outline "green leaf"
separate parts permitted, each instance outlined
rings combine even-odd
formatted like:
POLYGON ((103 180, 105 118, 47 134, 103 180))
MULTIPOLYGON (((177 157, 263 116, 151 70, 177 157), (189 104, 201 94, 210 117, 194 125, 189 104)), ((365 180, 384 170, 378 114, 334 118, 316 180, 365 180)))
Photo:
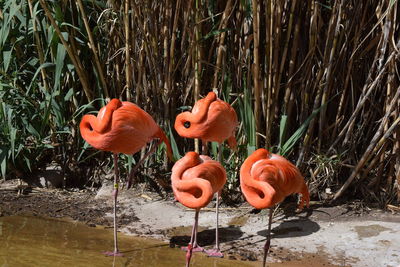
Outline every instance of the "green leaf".
POLYGON ((12 127, 10 131, 10 139, 11 151, 12 159, 14 162, 15 158, 15 145, 17 130, 16 128, 12 127))
POLYGON ((64 97, 64 101, 69 101, 73 95, 74 93, 74 92, 73 88, 70 88, 67 93, 66 93, 64 97))
POLYGON ((168 122, 168 136, 171 146, 173 154, 174 160, 177 160, 181 158, 181 156, 177 145, 174 137, 172 131, 170 124, 168 122))
POLYGON ((5 178, 7 166, 8 156, 8 150, 3 147, 1 147, 0 150, 0 164, 1 174, 3 178, 4 180, 5 178))
POLYGON ((57 55, 55 60, 56 62, 55 66, 56 66, 55 72, 55 76, 54 78, 55 80, 53 89, 55 90, 59 89, 61 77, 62 70, 64 66, 65 57, 66 53, 65 47, 61 44, 59 43, 57 47, 57 55))
POLYGON ((36 71, 32 79, 30 84, 27 89, 26 94, 27 95, 31 94, 30 93, 30 90, 35 81, 37 76, 41 70, 41 69, 54 66, 55 65, 54 63, 50 63, 46 62, 47 63, 43 63, 36 71))
POLYGON ((10 62, 12 53, 12 50, 8 51, 3 51, 3 67, 5 72, 7 72, 10 62))
POLYGON ((312 113, 303 123, 295 132, 285 143, 282 147, 279 152, 279 154, 283 156, 290 152, 296 143, 302 136, 306 131, 309 124, 324 106, 326 106, 328 102, 323 105, 317 109, 312 112, 312 113))
POLYGON ((286 132, 287 124, 287 115, 282 115, 280 122, 279 135, 279 147, 281 147, 281 145, 283 142, 284 141, 283 138, 286 132))

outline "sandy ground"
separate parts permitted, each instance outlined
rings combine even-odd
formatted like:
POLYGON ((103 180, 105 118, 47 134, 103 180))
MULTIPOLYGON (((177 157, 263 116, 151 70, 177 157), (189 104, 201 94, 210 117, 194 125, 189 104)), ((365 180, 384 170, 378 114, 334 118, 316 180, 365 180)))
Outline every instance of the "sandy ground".
MULTIPOLYGON (((290 203, 285 208, 276 210, 272 227, 273 239, 271 245, 271 256, 268 262, 297 261, 306 255, 323 255, 332 264, 342 266, 400 266, 400 215, 361 207, 354 209, 355 206, 319 207, 316 203, 307 210, 300 213, 294 213, 295 203, 290 203)), ((135 214, 138 219, 131 222, 122 228, 123 233, 155 237, 170 242, 170 246, 187 245, 194 217, 194 211, 186 208, 172 199, 168 201, 158 195, 154 194, 123 191, 120 196, 120 205, 123 215, 135 214)), ((239 259, 256 260, 263 260, 261 251, 266 238, 266 228, 268 217, 268 211, 262 211, 255 214, 253 209, 247 205, 235 208, 221 206, 219 220, 222 251, 229 256, 239 255, 239 259)), ((215 219, 215 202, 200 212, 199 223, 200 227, 199 243, 204 246, 212 247, 214 243, 215 219)), ((96 199, 110 200, 111 186, 104 186, 97 194, 96 199)))
MULTIPOLYGON (((272 228, 272 238, 269 262, 303 262, 303 266, 387 266, 396 267, 400 266, 400 214, 385 212, 360 206, 355 204, 331 207, 324 207, 312 202, 310 209, 297 214, 294 210, 295 203, 286 203, 275 210, 272 228), (304 265, 304 259, 309 259, 312 263, 304 265)), ((63 218, 67 217, 84 222, 90 226, 102 225, 112 227, 112 185, 106 185, 96 192, 85 190, 76 192, 61 190, 32 189, 18 196, 13 184, 4 184, 0 185, 0 216, 19 214, 29 214, 63 218)), ((138 190, 121 190, 119 197, 119 214, 118 223, 122 232, 133 235, 157 238, 169 243, 171 247, 188 245, 194 217, 194 211, 186 208, 174 200, 172 196, 165 196, 138 190)), ((256 211, 246 204, 239 207, 229 207, 221 206, 219 220, 221 249, 227 258, 245 260, 262 260, 262 248, 266 239, 267 211, 256 211)), ((201 210, 199 220, 199 244, 207 248, 212 248, 215 241, 215 210, 214 201, 206 208, 201 210)))

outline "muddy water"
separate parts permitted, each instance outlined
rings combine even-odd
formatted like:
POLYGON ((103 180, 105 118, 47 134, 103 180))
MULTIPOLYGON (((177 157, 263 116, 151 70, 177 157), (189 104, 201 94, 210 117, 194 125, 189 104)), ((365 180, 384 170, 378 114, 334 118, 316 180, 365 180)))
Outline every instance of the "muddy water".
MULTIPOLYGON (((87 226, 83 224, 53 219, 48 219, 33 217, 9 216, 11 217, 0 217, 0 266, 126 266, 185 266, 185 253, 178 249, 169 248, 168 244, 158 241, 119 235, 120 248, 125 257, 110 257, 100 254, 105 250, 113 249, 113 238, 111 229, 100 229, 87 226)), ((201 254, 194 254, 191 266, 227 266, 231 267, 238 266, 256 266, 260 263, 250 262, 243 262, 225 259, 209 258, 201 254)))
MULTIPOLYGON (((0 217, 0 266, 84 266, 119 266, 152 267, 185 266, 185 253, 178 248, 170 248, 168 244, 156 240, 133 237, 119 234, 119 242, 120 250, 124 253, 124 257, 111 257, 105 256, 100 252, 113 249, 113 239, 112 230, 98 227, 90 227, 81 223, 55 219, 23 216, 10 216, 8 217, 0 217)), ((214 258, 209 258, 199 252, 192 256, 191 267, 229 267, 263 266, 261 262, 253 262, 214 258)), ((302 261, 289 261, 282 263, 268 263, 269 267, 301 267, 334 266, 329 264, 321 257, 315 257, 315 255, 303 255, 302 261)), ((283 252, 289 255, 290 252, 283 252)))

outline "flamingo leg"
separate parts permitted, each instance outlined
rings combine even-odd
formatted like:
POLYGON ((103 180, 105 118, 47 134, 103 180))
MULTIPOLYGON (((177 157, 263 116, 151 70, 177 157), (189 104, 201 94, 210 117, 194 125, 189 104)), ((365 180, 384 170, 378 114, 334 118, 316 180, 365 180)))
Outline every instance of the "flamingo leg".
POLYGON ((195 215, 195 221, 193 225, 191 239, 189 244, 190 246, 185 247, 181 247, 182 250, 187 251, 189 250, 189 247, 191 247, 192 252, 202 252, 205 250, 197 244, 198 223, 199 211, 200 210, 196 210, 195 215))
POLYGON ((128 189, 131 187, 133 178, 139 167, 143 164, 145 160, 150 154, 154 153, 155 149, 162 143, 162 140, 160 140, 146 153, 132 169, 129 175, 128 181, 126 185, 127 189, 128 189))
POLYGON ((271 229, 273 213, 273 207, 272 207, 270 208, 269 209, 269 219, 267 233, 267 238, 266 242, 264 246, 263 266, 264 267, 266 266, 266 258, 267 258, 270 246, 271 236, 271 229))
POLYGON ((218 228, 219 222, 219 202, 220 192, 217 193, 216 202, 216 226, 215 237, 216 241, 214 249, 206 250, 206 254, 210 257, 218 257, 222 258, 224 256, 222 252, 220 251, 219 240, 219 230, 218 232, 219 226, 218 228))
POLYGON ((123 254, 119 252, 118 248, 117 231, 117 218, 116 214, 117 210, 117 206, 118 186, 118 180, 119 174, 117 160, 118 162, 118 155, 114 153, 113 155, 114 161, 114 169, 115 173, 114 178, 114 189, 113 193, 114 201, 114 211, 113 215, 114 227, 114 252, 104 252, 105 255, 112 256, 123 256, 123 254))
MULTIPOLYGON (((215 235, 216 243, 214 249, 207 250, 206 253, 208 256, 213 257, 218 257, 222 258, 224 256, 223 253, 221 253, 219 245, 219 231, 218 233, 219 226, 218 228, 219 222, 219 202, 220 192, 217 192, 216 203, 216 231, 215 235)), ((223 144, 219 143, 218 150, 218 160, 222 165, 223 160, 222 155, 222 145, 223 144)))
POLYGON ((196 209, 195 216, 195 220, 193 225, 191 237, 190 242, 187 247, 183 247, 180 249, 188 251, 187 252, 186 255, 186 267, 189 267, 191 258, 193 252, 199 252, 204 250, 204 249, 197 245, 197 233, 198 223, 199 209, 196 209))

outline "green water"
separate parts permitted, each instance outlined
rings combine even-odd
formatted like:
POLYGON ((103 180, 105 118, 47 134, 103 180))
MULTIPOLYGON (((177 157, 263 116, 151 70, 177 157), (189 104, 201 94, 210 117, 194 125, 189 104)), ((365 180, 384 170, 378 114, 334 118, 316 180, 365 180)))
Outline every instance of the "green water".
MULTIPOLYGON (((124 253, 124 257, 113 257, 105 256, 100 252, 113 249, 113 237, 111 229, 100 229, 96 227, 90 227, 80 223, 44 218, 20 216, 11 216, 7 217, 0 217, 0 267, 39 266, 144 266, 148 267, 167 266, 185 266, 185 253, 177 248, 169 248, 168 244, 158 241, 132 237, 119 234, 119 249, 124 253)), ((191 266, 205 267, 210 266, 216 267, 257 266, 261 263, 249 262, 243 262, 225 259, 209 258, 199 252, 192 256, 191 266)))

